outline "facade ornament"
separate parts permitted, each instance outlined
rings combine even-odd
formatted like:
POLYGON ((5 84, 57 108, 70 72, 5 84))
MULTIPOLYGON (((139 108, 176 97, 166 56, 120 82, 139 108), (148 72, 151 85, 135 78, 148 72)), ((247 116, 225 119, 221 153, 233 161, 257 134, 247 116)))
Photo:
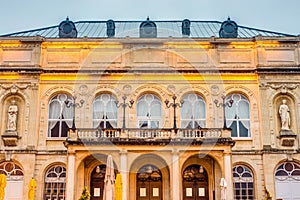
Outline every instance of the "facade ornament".
POLYGON ((16 91, 20 90, 18 89, 23 90, 28 88, 32 85, 28 84, 0 84, 0 87, 3 89, 10 90, 11 94, 14 94, 18 92, 16 91))
POLYGON ((290 130, 290 112, 289 108, 286 104, 286 100, 284 99, 283 98, 282 103, 279 107, 279 113, 281 120, 281 130, 290 130))
POLYGON ((280 90, 280 92, 284 94, 287 93, 288 90, 293 90, 297 88, 299 86, 296 84, 285 84, 287 83, 281 84, 267 83, 265 84, 263 83, 259 86, 263 87, 267 87, 271 88, 275 90, 280 90))
POLYGON ((11 104, 8 109, 8 113, 7 128, 8 131, 16 131, 17 129, 17 120, 18 108, 16 104, 16 102, 17 101, 13 100, 12 99, 11 104))

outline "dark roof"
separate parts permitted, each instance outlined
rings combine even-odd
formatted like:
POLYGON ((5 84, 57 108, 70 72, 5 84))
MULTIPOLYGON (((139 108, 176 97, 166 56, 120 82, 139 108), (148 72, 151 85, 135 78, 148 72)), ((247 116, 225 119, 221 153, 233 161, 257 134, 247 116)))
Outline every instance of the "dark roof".
MULTIPOLYGON (((78 33, 77 37, 80 38, 86 37, 91 38, 107 38, 106 31, 106 21, 79 21, 74 23, 78 33)), ((216 21, 191 21, 190 30, 190 38, 198 38, 219 37, 219 32, 222 22, 216 21)), ((166 37, 182 37, 182 21, 155 21, 157 28, 157 37, 161 38, 166 37)), ((140 24, 144 21, 115 21, 115 38, 124 37, 139 37, 139 30, 140 24)), ((59 38, 59 32, 58 25, 48 27, 25 31, 2 35, 0 37, 9 36, 19 37, 30 36, 41 36, 47 38, 59 38)), ((253 28, 238 25, 238 38, 249 38, 260 35, 263 36, 296 36, 288 34, 269 31, 253 28)))

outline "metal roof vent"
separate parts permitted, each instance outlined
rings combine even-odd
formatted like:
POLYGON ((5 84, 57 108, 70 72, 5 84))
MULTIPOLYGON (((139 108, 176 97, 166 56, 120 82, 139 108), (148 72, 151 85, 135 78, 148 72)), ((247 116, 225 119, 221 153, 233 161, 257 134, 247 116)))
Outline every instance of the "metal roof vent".
POLYGON ((67 17, 65 21, 62 21, 59 25, 59 37, 62 38, 76 38, 77 36, 77 31, 75 25, 72 21, 70 21, 68 17, 67 17))
POLYGON ((219 33, 219 37, 222 38, 237 38, 238 34, 238 26, 235 21, 230 20, 230 17, 228 17, 228 19, 222 23, 219 33))
POLYGON ((190 20, 186 19, 185 18, 182 22, 182 33, 183 37, 187 37, 190 36, 190 24, 191 24, 190 20))
POLYGON ((157 29, 156 24, 152 21, 149 20, 149 17, 147 17, 147 20, 141 23, 140 28, 140 37, 143 38, 156 38, 157 36, 157 29))
POLYGON ((115 22, 114 21, 110 19, 110 21, 109 19, 106 23, 107 28, 107 32, 105 33, 107 33, 107 37, 114 37, 115 35, 115 22))

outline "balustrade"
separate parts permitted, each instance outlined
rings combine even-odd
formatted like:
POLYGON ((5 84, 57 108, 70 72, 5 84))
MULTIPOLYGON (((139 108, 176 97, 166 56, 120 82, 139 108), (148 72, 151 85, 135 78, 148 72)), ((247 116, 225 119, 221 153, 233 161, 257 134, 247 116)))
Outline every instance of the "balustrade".
POLYGON ((140 129, 136 128, 116 129, 103 129, 81 128, 77 128, 77 135, 78 139, 84 140, 113 139, 123 138, 132 139, 196 139, 215 138, 219 138, 223 137, 227 137, 228 134, 224 134, 227 129, 217 128, 190 129, 176 129, 140 129))

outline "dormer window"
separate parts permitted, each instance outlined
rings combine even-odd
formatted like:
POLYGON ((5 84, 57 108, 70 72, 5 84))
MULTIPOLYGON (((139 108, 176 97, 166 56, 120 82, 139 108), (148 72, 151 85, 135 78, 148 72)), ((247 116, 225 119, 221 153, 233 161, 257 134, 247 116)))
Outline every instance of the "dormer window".
POLYGON ((62 38, 76 38, 77 36, 77 31, 75 25, 72 21, 70 21, 68 17, 67 17, 65 21, 62 21, 59 25, 59 37, 62 38))
POLYGON ((142 22, 140 26, 140 37, 143 38, 156 38, 157 36, 157 29, 156 24, 152 21, 149 20, 149 16, 146 21, 142 22))

